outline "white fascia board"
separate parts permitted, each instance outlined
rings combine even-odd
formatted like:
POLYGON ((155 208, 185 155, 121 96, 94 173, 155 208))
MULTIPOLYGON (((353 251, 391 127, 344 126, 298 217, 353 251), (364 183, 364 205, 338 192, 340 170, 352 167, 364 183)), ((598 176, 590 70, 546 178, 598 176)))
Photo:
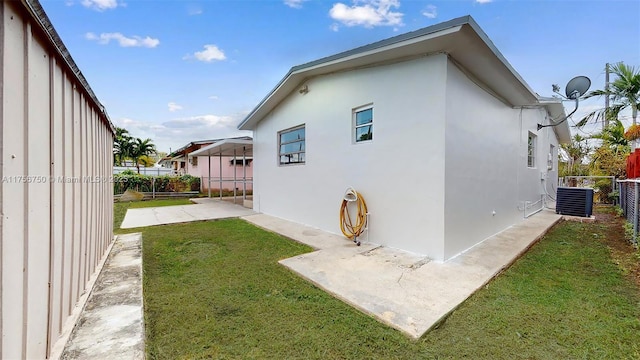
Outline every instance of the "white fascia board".
POLYGON ((209 156, 222 154, 224 156, 229 155, 233 155, 229 153, 225 153, 226 150, 230 152, 235 148, 245 147, 250 146, 252 150, 253 140, 231 139, 226 139, 221 141, 220 141, 202 148, 189 154, 189 157, 198 156, 209 156))
POLYGON ((251 130, 281 102, 307 79, 315 76, 405 59, 440 52, 449 52, 453 58, 459 57, 458 61, 496 92, 510 94, 514 91, 518 93, 505 97, 510 99, 509 103, 515 106, 538 101, 538 96, 507 61, 472 17, 466 16, 367 45, 291 68, 285 76, 276 86, 249 114, 237 127, 241 130, 251 130), (469 42, 476 43, 474 47, 487 55, 487 61, 479 63, 474 50, 467 46, 469 42), (495 74, 498 78, 490 76, 479 76, 488 71, 486 66, 490 66, 491 73, 495 74), (465 26, 469 26, 469 31, 462 31, 465 26))
MULTIPOLYGON (((392 60, 398 57, 393 51, 399 48, 405 48, 409 49, 417 44, 458 32, 462 29, 465 23, 449 27, 412 38, 379 46, 375 43, 321 59, 305 64, 293 67, 276 86, 238 126, 238 130, 253 130, 255 125, 305 80, 310 77, 361 67, 392 60)), ((415 51, 408 51, 406 56, 423 54, 424 50, 416 47, 415 51)), ((439 51, 434 48, 432 52, 439 51)))
MULTIPOLYGON (((566 114, 565 109, 563 103, 559 100, 553 100, 548 98, 546 99, 541 99, 540 101, 545 107, 547 111, 551 118, 551 121, 555 123, 556 122, 565 118, 566 114)), ((565 120, 556 126, 552 127, 560 143, 569 143, 571 140, 571 133, 569 125, 567 120, 565 120)))

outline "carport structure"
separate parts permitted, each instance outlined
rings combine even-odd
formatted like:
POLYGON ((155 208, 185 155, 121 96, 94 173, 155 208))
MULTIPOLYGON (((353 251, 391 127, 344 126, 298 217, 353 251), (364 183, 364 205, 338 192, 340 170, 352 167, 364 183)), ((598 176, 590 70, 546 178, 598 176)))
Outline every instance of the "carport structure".
POLYGON ((211 172, 211 161, 213 156, 218 158, 220 170, 218 178, 213 181, 219 182, 219 197, 222 198, 223 182, 233 182, 234 203, 236 202, 237 194, 237 186, 238 182, 242 182, 242 199, 246 201, 247 183, 252 183, 252 179, 247 179, 246 172, 247 160, 253 160, 253 141, 248 139, 224 139, 188 154, 189 157, 200 156, 208 156, 208 197, 211 197, 211 185, 212 181, 211 172), (223 158, 231 158, 234 164, 241 160, 242 162, 242 177, 238 179, 237 167, 234 167, 233 175, 233 179, 224 179, 222 176, 222 170, 223 158))

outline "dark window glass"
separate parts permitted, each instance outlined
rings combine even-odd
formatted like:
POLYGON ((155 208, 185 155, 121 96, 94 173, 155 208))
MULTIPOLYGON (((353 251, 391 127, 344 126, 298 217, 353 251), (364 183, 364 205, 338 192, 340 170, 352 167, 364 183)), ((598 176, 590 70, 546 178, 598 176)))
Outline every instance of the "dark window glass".
POLYGON ((305 163, 305 128, 304 125, 293 129, 279 132, 279 162, 281 165, 286 164, 301 164, 305 163))

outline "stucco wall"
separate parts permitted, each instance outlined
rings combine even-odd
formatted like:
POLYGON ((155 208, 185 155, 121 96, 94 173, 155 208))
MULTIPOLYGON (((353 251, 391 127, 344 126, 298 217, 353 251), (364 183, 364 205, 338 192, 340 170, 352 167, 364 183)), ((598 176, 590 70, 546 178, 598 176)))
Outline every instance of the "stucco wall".
MULTIPOLYGON (((524 109, 522 115, 521 145, 519 151, 519 164, 520 164, 518 181, 520 185, 519 194, 519 200, 523 202, 539 202, 542 195, 545 195, 545 186, 547 187, 547 191, 551 197, 555 198, 555 191, 557 187, 557 157, 558 141, 552 127, 543 128, 539 132, 537 129, 537 124, 542 122, 547 116, 545 109, 524 109), (536 135, 536 163, 534 167, 527 167, 527 139, 529 132, 536 135), (548 156, 551 143, 555 146, 553 161, 553 171, 548 171, 548 156)), ((527 210, 527 215, 541 206, 537 204, 527 210)), ((525 204, 518 204, 521 210, 525 204)))
POLYGON ((446 55, 435 55, 410 61, 322 76, 307 81, 309 92, 305 94, 293 93, 258 125, 254 132, 254 206, 255 210, 339 234, 339 210, 344 192, 351 185, 362 194, 367 202, 371 216, 369 240, 373 242, 423 254, 441 254, 443 250, 444 220, 443 216, 444 196, 444 93, 446 62, 446 55), (278 131, 306 123, 306 165, 278 166, 278 131), (352 109, 372 103, 374 110, 374 141, 354 144, 352 140, 352 109))
MULTIPOLYGON (((537 132, 536 125, 543 122, 547 111, 543 108, 513 108, 482 88, 453 63, 449 62, 447 75, 446 114, 445 240, 444 260, 450 258, 488 237, 493 235, 522 220, 524 201, 536 202, 544 192, 541 171, 546 173, 550 142, 555 144, 557 153, 557 141, 551 127, 537 132), (527 139, 529 131, 537 135, 536 166, 532 168, 527 167, 527 139)), ((557 182, 557 171, 549 173, 547 184, 551 187, 551 182, 557 182)), ((526 212, 530 213, 542 207, 540 202, 526 212)), ((556 157, 554 169, 558 169, 556 157)))
POLYGON ((0 121, 1 138, 0 155, 2 160, 0 193, 2 217, 0 221, 1 234, 0 263, 2 297, 1 302, 1 328, 0 357, 4 359, 31 359, 46 358, 60 335, 74 308, 112 239, 113 186, 111 182, 113 137, 109 122, 41 31, 19 2, 1 2, 0 7, 0 69, 1 96, 0 121))

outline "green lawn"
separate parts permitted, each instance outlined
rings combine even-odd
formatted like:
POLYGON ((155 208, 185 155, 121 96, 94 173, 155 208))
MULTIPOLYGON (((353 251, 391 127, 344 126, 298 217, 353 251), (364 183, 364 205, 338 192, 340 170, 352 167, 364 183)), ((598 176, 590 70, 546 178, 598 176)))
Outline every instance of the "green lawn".
POLYGON ((312 285, 276 262, 281 259, 308 252, 310 248, 253 226, 241 220, 218 220, 135 229, 143 232, 144 290, 147 355, 149 359, 193 359, 210 358, 233 359, 450 359, 640 359, 640 290, 611 259, 609 249, 603 241, 608 229, 602 224, 563 223, 556 227, 508 270, 460 306, 441 326, 415 341, 363 314, 312 285))
POLYGON ((147 200, 143 201, 123 202, 118 202, 114 203, 114 224, 113 228, 115 234, 121 233, 120 226, 126 214, 127 209, 132 208, 158 207, 165 206, 184 205, 193 204, 189 199, 183 198, 178 199, 169 199, 147 200))

